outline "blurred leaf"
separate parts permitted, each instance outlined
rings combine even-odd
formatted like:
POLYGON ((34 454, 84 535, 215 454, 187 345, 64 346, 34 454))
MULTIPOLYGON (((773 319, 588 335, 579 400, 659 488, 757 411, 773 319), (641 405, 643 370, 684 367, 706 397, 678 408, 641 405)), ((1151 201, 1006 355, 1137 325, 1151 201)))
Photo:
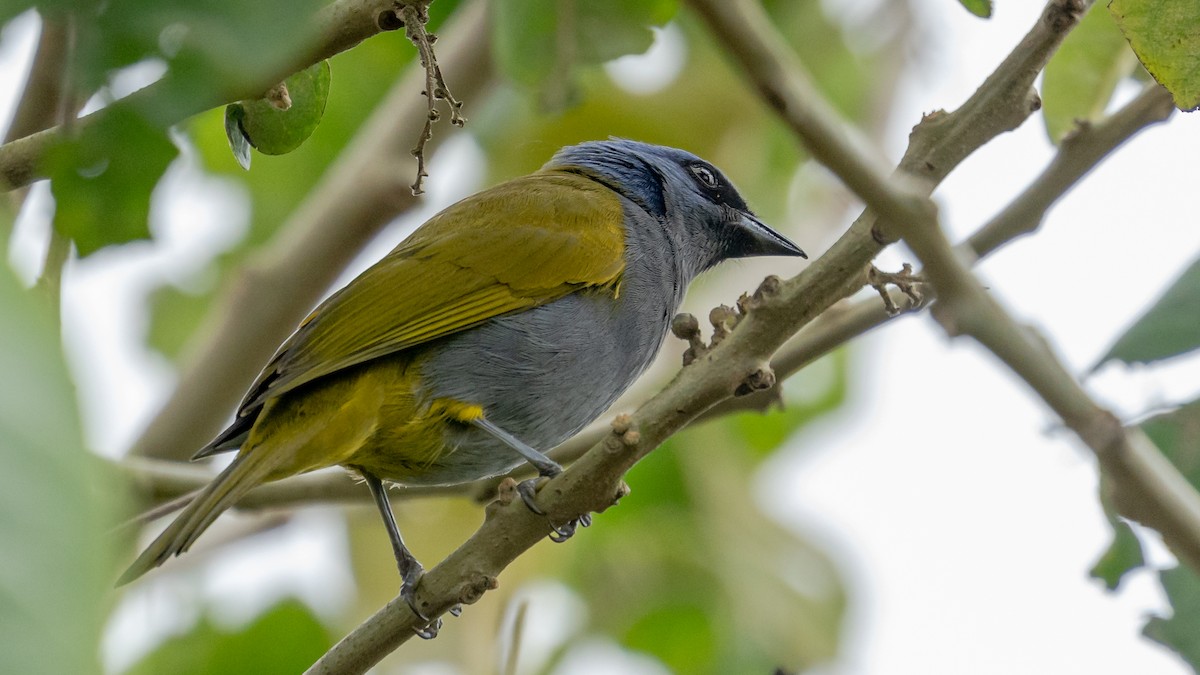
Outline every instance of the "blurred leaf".
POLYGON ((121 494, 119 481, 82 447, 75 392, 64 364, 56 321, 33 293, 23 290, 8 269, 0 269, 0 374, 0 517, 0 627, 0 652, 5 673, 99 673, 98 646, 115 574, 114 551, 115 495, 121 494))
POLYGON ((727 418, 678 434, 633 468, 628 479, 633 491, 617 507, 604 513, 570 548, 574 561, 565 578, 588 600, 593 628, 621 640, 625 646, 650 654, 678 673, 770 672, 779 663, 800 668, 832 657, 845 604, 835 567, 818 547, 768 519, 747 496, 758 452, 742 446, 738 426, 727 418))
POLYGON ((990 18, 993 13, 993 5, 992 0, 959 0, 963 7, 976 16, 983 18, 990 18))
POLYGON ((242 630, 230 631, 217 627, 207 618, 202 619, 190 633, 169 639, 127 671, 127 675, 207 675, 217 673, 224 675, 291 675, 304 671, 334 643, 332 637, 307 607, 296 599, 279 603, 242 630))
POLYGON ((1200 399, 1178 409, 1146 420, 1140 426, 1147 435, 1193 486, 1200 490, 1200 399))
POLYGON ((1200 346, 1200 286, 1200 259, 1196 259, 1165 292, 1116 342, 1098 362, 1096 367, 1112 359, 1116 359, 1129 363, 1148 363, 1165 359, 1193 350, 1200 346))
POLYGON ((212 299, 213 290, 199 294, 185 291, 173 286, 163 286, 152 291, 147 300, 150 312, 150 319, 147 337, 147 344, 169 358, 174 359, 178 358, 192 336, 196 327, 203 318, 212 299))
POLYGON ((660 606, 643 615, 630 626, 622 641, 625 647, 655 655, 673 673, 697 673, 705 671, 716 659, 716 649, 718 642, 712 618, 703 606, 688 604, 660 606))
POLYGON ((1144 565, 1144 557, 1140 542, 1130 526, 1124 521, 1114 518, 1109 518, 1115 534, 1109 547, 1089 572, 1092 577, 1103 580, 1109 591, 1116 590, 1125 574, 1144 565))
POLYGON ((495 13, 493 48, 500 70, 514 82, 540 92, 541 104, 549 110, 560 110, 576 101, 574 71, 578 66, 598 64, 625 55, 645 52, 653 43, 653 34, 649 27, 664 25, 677 12, 678 0, 617 0, 601 3, 578 0, 499 0, 495 13))
MULTIPOLYGON (((270 155, 281 155, 295 150, 315 131, 324 113, 330 85, 330 69, 328 61, 323 61, 286 79, 285 84, 290 100, 290 106, 285 109, 280 109, 266 99, 239 102, 228 107, 238 106, 241 111, 237 118, 238 125, 247 141, 260 152, 270 155)), ((233 153, 238 154, 236 144, 233 153)))
POLYGON ((1166 646, 1179 654, 1195 671, 1200 672, 1200 576, 1185 566, 1180 566, 1160 572, 1159 579, 1171 603, 1174 612, 1170 618, 1152 617, 1142 631, 1147 637, 1166 646))
POLYGON ((1095 120, 1100 117, 1109 101, 1119 80, 1131 71, 1134 65, 1134 58, 1111 15, 1096 3, 1085 15, 1078 26, 1068 34, 1061 47, 1046 67, 1042 82, 1043 116, 1051 141, 1057 144, 1076 127, 1076 120, 1095 120))
POLYGON ((178 151, 163 131, 153 126, 140 116, 123 106, 114 106, 109 113, 85 128, 79 137, 53 147, 47 152, 45 160, 55 202, 54 227, 75 242, 81 256, 86 256, 107 245, 149 238, 148 217, 152 190, 178 151))
POLYGON ((309 44, 313 26, 310 16, 323 4, 318 0, 303 0, 289 4, 285 12, 274 3, 250 3, 232 0, 116 0, 87 3, 81 15, 77 62, 80 67, 81 87, 89 92, 104 84, 114 70, 148 59, 160 59, 168 62, 169 78, 176 81, 173 91, 180 97, 201 101, 211 100, 218 92, 242 89, 277 71, 309 44))
POLYGON ((1188 111, 1200 108, 1200 3, 1193 0, 1111 0, 1108 7, 1143 66, 1155 79, 1172 93, 1176 106, 1181 110, 1188 111))

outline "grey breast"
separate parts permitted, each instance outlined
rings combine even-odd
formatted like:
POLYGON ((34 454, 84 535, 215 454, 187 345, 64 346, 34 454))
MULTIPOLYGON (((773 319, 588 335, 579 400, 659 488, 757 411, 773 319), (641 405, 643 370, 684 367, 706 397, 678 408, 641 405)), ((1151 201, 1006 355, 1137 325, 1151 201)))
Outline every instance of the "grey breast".
MULTIPOLYGON (((449 398, 481 404, 489 420, 543 453, 562 442, 604 413, 650 364, 660 348, 687 283, 663 226, 632 205, 628 205, 629 217, 642 217, 626 234, 626 265, 617 299, 606 293, 575 293, 530 310, 499 318, 442 340, 423 369, 424 381, 430 385, 429 398, 449 398)), ((470 480, 508 471, 523 461, 516 453, 478 429, 465 427, 447 430, 449 452, 428 478, 430 483, 470 480)))

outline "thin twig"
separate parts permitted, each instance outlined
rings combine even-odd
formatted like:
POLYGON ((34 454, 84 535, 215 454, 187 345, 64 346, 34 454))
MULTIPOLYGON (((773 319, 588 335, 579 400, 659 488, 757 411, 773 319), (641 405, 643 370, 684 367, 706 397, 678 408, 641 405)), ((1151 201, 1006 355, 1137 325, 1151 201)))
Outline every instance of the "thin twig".
POLYGON ((436 35, 428 33, 425 29, 428 19, 428 2, 421 4, 412 4, 402 7, 400 15, 406 27, 406 36, 418 50, 419 60, 425 72, 425 85, 423 91, 427 101, 427 113, 423 129, 416 144, 411 151, 418 164, 416 178, 410 187, 414 197, 423 194, 423 179, 427 176, 425 151, 426 145, 432 138, 432 126, 441 117, 435 105, 437 100, 446 99, 451 115, 451 124, 460 127, 465 126, 466 118, 461 115, 462 102, 454 97, 446 84, 433 46, 437 39, 436 35))

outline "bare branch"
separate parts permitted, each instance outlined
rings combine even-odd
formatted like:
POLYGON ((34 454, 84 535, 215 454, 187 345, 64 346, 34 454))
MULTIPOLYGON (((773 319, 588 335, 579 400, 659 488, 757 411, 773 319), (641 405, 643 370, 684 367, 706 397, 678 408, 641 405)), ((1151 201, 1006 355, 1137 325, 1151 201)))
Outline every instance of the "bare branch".
MULTIPOLYGON (((412 166, 407 144, 427 118, 424 100, 412 96, 424 80, 424 69, 414 63, 368 120, 305 201, 296 208, 270 246, 256 255, 227 285, 206 320, 201 344, 192 346, 177 389, 133 447, 133 454, 182 460, 216 434, 259 369, 360 248, 384 225, 417 202, 403 181, 412 166)), ((442 65, 458 74, 459 88, 472 96, 490 81, 488 34, 483 3, 476 2, 462 8, 448 29, 442 65)))
MULTIPOLYGON (((714 0, 688 0, 727 51, 735 58, 768 104, 788 123, 818 159, 841 154, 841 146, 851 159, 832 157, 830 168, 863 198, 881 198, 871 206, 887 208, 882 222, 873 208, 864 212, 830 250, 780 289, 786 305, 777 322, 761 325, 762 339, 778 345, 830 306, 865 285, 867 265, 894 237, 889 235, 883 221, 891 221, 912 208, 911 204, 888 201, 896 198, 871 154, 859 149, 859 136, 838 129, 847 124, 833 116, 819 94, 811 85, 805 71, 755 3, 714 0)), ((1088 6, 1081 0, 1053 0, 1014 50, 958 110, 928 114, 914 129, 897 171, 905 176, 910 199, 931 193, 938 183, 968 155, 999 134, 1015 128, 1041 105, 1032 87, 1034 79, 1088 6)))
MULTIPOLYGON (((873 235, 874 216, 864 216, 821 258, 800 275, 784 283, 770 277, 759 290, 735 331, 686 369, 665 388, 569 468, 542 488, 538 503, 555 522, 565 522, 588 512, 604 510, 623 494, 623 472, 670 435, 750 381, 767 381, 767 360, 784 341, 822 311, 864 284, 866 266, 888 240, 873 235)), ((935 215, 930 204, 916 196, 895 191, 869 154, 851 148, 849 139, 805 78, 790 75, 803 71, 765 21, 746 18, 759 8, 717 0, 691 0, 720 39, 738 58, 770 104, 787 119, 801 138, 815 140, 817 157, 828 156, 849 184, 858 188, 892 220, 926 222, 935 215)), ((469 540, 425 576, 416 592, 418 606, 426 616, 437 617, 457 603, 470 603, 496 584, 496 576, 517 556, 550 532, 545 519, 531 514, 524 504, 498 501, 489 507, 484 524, 469 540)), ((1001 67, 962 109, 983 103, 997 110, 1011 111, 1001 124, 943 124, 939 143, 922 145, 927 151, 911 151, 905 160, 941 169, 926 175, 928 190, 971 151, 1032 113, 1028 86, 1034 75, 1025 66, 1040 59, 1039 69, 1079 16, 1075 11, 1068 21, 1040 21, 1020 47, 1026 54, 1008 59, 1023 65, 1001 67)), ((420 622, 402 599, 395 599, 348 635, 307 671, 311 673, 361 673, 409 638, 420 622)), ((1051 3, 1051 10, 1081 7, 1080 3, 1051 3)), ((941 116, 952 121, 956 112, 941 116)))
POLYGON ((1109 154, 1127 140, 1148 126, 1168 119, 1175 109, 1170 93, 1156 83, 1150 82, 1136 98, 1109 117, 1098 123, 1084 123, 1062 140, 1060 150, 1041 175, 1003 210, 971 237, 967 244, 979 258, 987 256, 1001 245, 1017 237, 1037 230, 1051 206, 1109 154))

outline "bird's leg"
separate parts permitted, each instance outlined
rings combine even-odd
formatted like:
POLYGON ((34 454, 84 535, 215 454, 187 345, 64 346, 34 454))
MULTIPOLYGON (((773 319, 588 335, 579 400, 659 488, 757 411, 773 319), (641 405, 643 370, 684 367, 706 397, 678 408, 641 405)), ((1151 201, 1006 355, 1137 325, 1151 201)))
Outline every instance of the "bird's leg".
POLYGON ((441 618, 431 621, 418 609, 415 600, 415 589, 424 572, 423 567, 404 544, 395 520, 385 488, 378 477, 360 467, 356 467, 370 490, 384 522, 393 550, 402 581, 401 596, 408 604, 416 616, 428 625, 415 631, 418 636, 424 639, 431 639, 437 636, 442 623, 441 618))
MULTIPOLYGON (((561 465, 483 417, 477 417, 469 423, 486 432, 514 450, 529 462, 539 472, 539 478, 526 480, 518 484, 517 491, 528 508, 537 515, 547 515, 536 503, 536 483, 541 477, 552 478, 562 473, 563 469, 561 465)), ((585 514, 579 518, 571 521, 562 526, 557 526, 551 523, 551 540, 561 542, 571 537, 579 525, 586 527, 591 524, 590 514, 585 514)))

